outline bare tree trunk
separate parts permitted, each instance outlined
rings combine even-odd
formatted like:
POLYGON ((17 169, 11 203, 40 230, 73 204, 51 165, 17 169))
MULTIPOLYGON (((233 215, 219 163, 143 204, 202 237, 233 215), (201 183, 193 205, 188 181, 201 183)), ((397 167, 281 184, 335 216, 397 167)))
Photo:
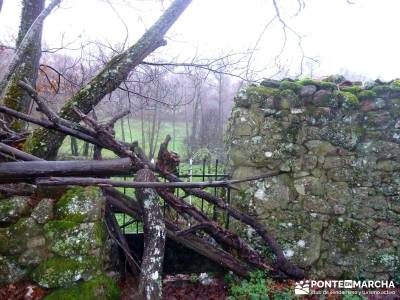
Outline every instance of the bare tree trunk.
MULTIPOLYGON (((102 147, 96 146, 98 145, 93 145, 93 159, 96 160, 101 160, 102 158, 102 147)), ((92 114, 93 120, 97 121, 97 115, 95 110, 93 106, 92 110, 92 114)))
POLYGON ((83 150, 82 154, 84 157, 88 157, 89 153, 89 144, 88 142, 84 142, 83 150))
MULTIPOLYGON (((41 54, 41 42, 43 21, 36 25, 37 29, 31 32, 31 38, 24 41, 26 45, 22 44, 26 35, 35 21, 41 13, 44 8, 45 0, 29 1, 31 0, 24 0, 22 3, 21 21, 16 44, 17 51, 14 58, 11 62, 6 74, 1 80, 0 85, 0 94, 4 96, 3 102, 7 106, 21 112, 27 112, 30 105, 31 99, 27 92, 20 88, 17 84, 19 80, 27 80, 32 86, 36 86, 36 82, 41 54)), ((24 129, 24 122, 10 117, 6 115, 6 121, 10 123, 10 128, 18 132, 24 129)))
POLYGON ((122 142, 123 140, 125 143, 126 139, 125 134, 124 121, 122 117, 120 120, 121 132, 122 138, 122 142))
POLYGON ((144 110, 142 106, 140 111, 141 125, 141 145, 143 149, 144 153, 146 153, 146 142, 145 135, 144 118, 144 110))
POLYGON ((218 74, 218 126, 217 130, 218 134, 218 138, 222 141, 223 135, 223 107, 222 88, 222 74, 218 74))
POLYGON ((172 145, 173 151, 176 151, 176 106, 174 106, 173 109, 172 127, 172 145))
POLYGON ((156 123, 158 111, 158 106, 156 102, 155 104, 154 111, 151 126, 151 128, 149 128, 149 157, 150 159, 154 158, 155 148, 155 140, 154 142, 156 127, 156 123))
MULTIPOLYGON (((145 34, 131 47, 121 54, 117 55, 109 61, 106 65, 93 79, 71 98, 65 104, 60 112, 60 117, 76 122, 80 120, 74 111, 74 107, 76 107, 85 114, 86 114, 96 105, 102 100, 104 96, 113 91, 127 78, 132 69, 141 63, 145 57, 146 57, 156 49, 165 44, 164 36, 171 27, 191 2, 191 0, 175 0, 153 26, 147 30, 145 34)), ((24 145, 25 151, 29 152, 37 156, 51 159, 55 158, 65 136, 64 134, 43 129, 37 129, 24 145)))
POLYGON ((71 136, 70 138, 71 146, 71 155, 74 156, 79 156, 79 154, 77 140, 76 138, 71 136))
POLYGON ((153 156, 155 156, 156 148, 157 148, 157 144, 159 137, 160 129, 161 121, 162 123, 160 116, 160 112, 158 112, 157 126, 156 128, 154 142, 153 156))
MULTIPOLYGON (((148 188, 136 189, 136 195, 143 212, 144 236, 144 251, 142 261, 138 295, 140 299, 152 300, 161 299, 162 291, 162 284, 161 280, 164 254, 166 232, 164 219, 158 197, 157 193, 154 189, 148 188)), ((156 179, 152 172, 148 169, 140 169, 135 176, 135 181, 144 182, 154 182, 156 179)))
POLYGON ((190 139, 190 147, 191 155, 193 155, 193 153, 196 149, 197 148, 198 128, 199 119, 200 109, 200 96, 199 93, 196 97, 193 107, 192 127, 190 139))
POLYGON ((190 144, 189 146, 190 141, 189 124, 188 116, 187 111, 187 106, 186 104, 184 109, 185 117, 185 121, 186 143, 189 145, 186 148, 187 154, 186 152, 188 159, 190 155, 190 144))

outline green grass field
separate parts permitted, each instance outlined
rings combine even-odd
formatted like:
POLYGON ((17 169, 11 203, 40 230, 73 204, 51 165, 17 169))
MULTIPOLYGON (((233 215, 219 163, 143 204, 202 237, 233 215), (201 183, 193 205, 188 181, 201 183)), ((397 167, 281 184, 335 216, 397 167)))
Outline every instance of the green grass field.
MULTIPOLYGON (((140 146, 143 148, 143 143, 141 133, 141 127, 140 120, 132 119, 129 120, 125 119, 124 122, 125 142, 129 142, 138 141, 140 146)), ((186 147, 184 141, 186 135, 185 130, 185 122, 176 122, 176 133, 175 139, 172 139, 169 146, 169 149, 178 153, 184 159, 186 155, 186 147)), ((173 138, 173 127, 171 122, 162 122, 160 126, 160 130, 157 141, 156 152, 157 153, 159 145, 164 139, 167 134, 171 135, 173 138)), ((71 156, 70 142, 71 142, 69 137, 67 137, 59 151, 59 157, 71 156)), ((121 123, 117 122, 115 126, 116 138, 119 140, 123 140, 123 136, 122 132, 121 123)), ((145 122, 145 131, 146 153, 148 153, 148 139, 147 132, 149 128, 149 122, 145 122)), ((116 156, 111 151, 103 150, 102 154, 104 158, 112 158, 116 156)), ((78 141, 78 150, 81 155, 83 151, 83 142, 78 141)))

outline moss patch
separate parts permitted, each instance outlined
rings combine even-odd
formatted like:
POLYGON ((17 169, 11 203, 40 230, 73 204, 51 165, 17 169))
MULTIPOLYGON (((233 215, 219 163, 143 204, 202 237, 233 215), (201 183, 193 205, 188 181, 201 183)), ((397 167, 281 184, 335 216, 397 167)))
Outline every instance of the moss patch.
POLYGON ((295 81, 293 81, 283 80, 280 85, 279 88, 279 89, 284 90, 291 90, 297 93, 298 92, 301 90, 302 86, 301 84, 295 81))
POLYGON ((356 95, 353 94, 349 92, 344 92, 342 91, 338 93, 338 95, 342 101, 342 107, 345 108, 351 109, 352 108, 358 108, 359 106, 359 101, 356 95))
POLYGON ((275 95, 279 90, 275 88, 266 87, 262 85, 256 86, 252 86, 254 85, 250 86, 246 89, 246 92, 249 97, 260 96, 266 98, 275 95))
POLYGON ((377 95, 374 91, 370 90, 363 90, 358 94, 358 98, 361 100, 367 99, 371 99, 376 98, 377 95))
POLYGON ((81 283, 74 285, 69 288, 59 289, 55 291, 46 297, 45 300, 73 300, 77 299, 86 300, 108 300, 119 299, 120 292, 116 283, 113 279, 109 277, 104 275, 100 275, 93 279, 86 282, 81 283))

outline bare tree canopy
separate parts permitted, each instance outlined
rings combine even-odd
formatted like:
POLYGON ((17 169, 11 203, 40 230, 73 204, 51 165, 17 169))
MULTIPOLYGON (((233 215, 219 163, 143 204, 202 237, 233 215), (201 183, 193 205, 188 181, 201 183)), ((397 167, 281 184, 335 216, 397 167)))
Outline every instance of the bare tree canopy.
MULTIPOLYGON (((75 106, 86 114, 109 93, 115 90, 127 77, 130 72, 138 65, 151 53, 159 47, 165 45, 164 36, 169 29, 191 2, 191 0, 175 0, 158 20, 137 42, 137 43, 124 52, 112 58, 107 64, 94 78, 69 100, 66 103, 60 112, 60 116, 68 120, 72 120, 77 121, 76 113, 71 108, 75 106)), ((50 132, 43 129, 39 129, 33 133, 32 137, 27 143, 25 149, 39 157, 54 158, 65 136, 59 133, 50 132), (39 142, 44 140, 49 141, 45 148, 39 142)))

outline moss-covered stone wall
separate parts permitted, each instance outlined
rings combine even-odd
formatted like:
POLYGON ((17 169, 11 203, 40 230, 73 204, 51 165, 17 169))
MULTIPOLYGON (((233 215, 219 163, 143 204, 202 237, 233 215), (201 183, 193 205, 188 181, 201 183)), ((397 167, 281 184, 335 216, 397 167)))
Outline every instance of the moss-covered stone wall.
POLYGON ((107 238, 107 233, 103 220, 103 214, 105 201, 99 189, 91 187, 85 188, 78 187, 67 190, 58 201, 50 198, 43 198, 37 204, 34 199, 26 197, 13 197, 6 199, 0 199, 0 284, 13 283, 22 280, 31 280, 43 287, 55 290, 47 297, 51 299, 79 299, 74 297, 79 291, 80 299, 118 299, 118 289, 114 280, 109 276, 110 243, 107 238))
MULTIPOLYGON (((229 156, 229 167, 235 179, 265 173, 272 170, 281 170, 281 175, 250 183, 243 183, 233 197, 233 204, 246 210, 266 224, 280 242, 287 257, 307 270, 308 275, 317 278, 395 278, 400 279, 400 80, 386 83, 378 81, 368 83, 350 82, 339 76, 332 76, 322 81, 316 81, 311 79, 274 81, 266 80, 259 85, 252 85, 243 90, 236 96, 227 131, 227 144, 229 156)), ((241 230, 257 246, 252 230, 241 230)))

